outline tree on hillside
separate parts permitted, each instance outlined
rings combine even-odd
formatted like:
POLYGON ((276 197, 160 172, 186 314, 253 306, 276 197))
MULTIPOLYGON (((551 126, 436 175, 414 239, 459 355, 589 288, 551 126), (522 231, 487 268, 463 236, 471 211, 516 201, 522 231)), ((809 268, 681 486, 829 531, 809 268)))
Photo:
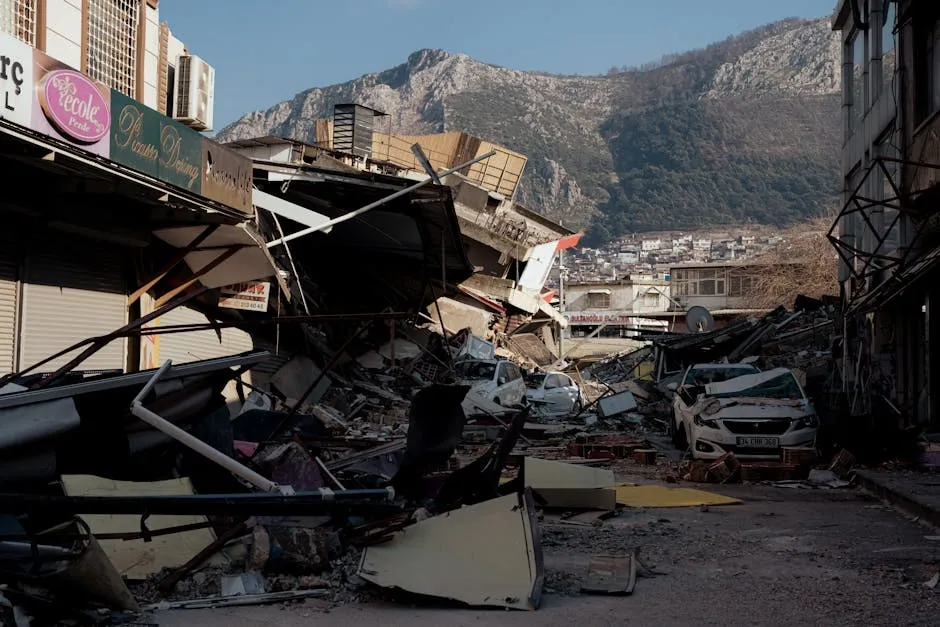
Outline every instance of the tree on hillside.
POLYGON ((783 233, 785 241, 778 249, 756 258, 763 264, 756 267, 748 299, 749 306, 756 309, 771 309, 781 304, 790 307, 799 294, 814 298, 839 294, 838 277, 838 255, 826 236, 832 222, 832 217, 822 217, 783 233))

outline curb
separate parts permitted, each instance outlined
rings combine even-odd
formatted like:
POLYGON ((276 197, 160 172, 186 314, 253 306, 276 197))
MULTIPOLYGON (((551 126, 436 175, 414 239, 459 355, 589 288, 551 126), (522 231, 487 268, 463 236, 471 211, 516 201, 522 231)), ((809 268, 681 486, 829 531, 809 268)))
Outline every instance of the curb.
POLYGON ((868 471, 856 470, 852 473, 859 486, 886 502, 897 507, 923 521, 935 527, 940 527, 940 510, 925 502, 917 495, 892 485, 891 481, 868 471))

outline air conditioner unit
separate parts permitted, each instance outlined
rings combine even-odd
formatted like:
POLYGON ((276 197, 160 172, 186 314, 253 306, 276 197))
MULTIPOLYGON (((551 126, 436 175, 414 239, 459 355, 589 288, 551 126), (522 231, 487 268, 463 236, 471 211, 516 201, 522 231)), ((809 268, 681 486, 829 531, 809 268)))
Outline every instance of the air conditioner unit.
POLYGON ((199 131, 212 130, 213 120, 214 94, 214 68, 197 56, 184 55, 179 57, 175 74, 175 110, 172 116, 177 120, 199 131))

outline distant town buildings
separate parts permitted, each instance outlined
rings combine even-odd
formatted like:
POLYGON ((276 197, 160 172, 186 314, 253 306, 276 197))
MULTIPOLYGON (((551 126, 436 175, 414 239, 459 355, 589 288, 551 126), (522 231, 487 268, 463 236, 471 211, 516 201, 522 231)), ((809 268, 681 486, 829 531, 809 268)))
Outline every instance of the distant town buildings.
MULTIPOLYGON (((574 282, 618 281, 626 277, 644 274, 662 278, 667 276, 671 268, 681 264, 748 263, 762 256, 775 251, 785 244, 785 239, 777 233, 765 228, 762 232, 744 231, 686 233, 667 233, 640 235, 607 244, 602 248, 593 249, 585 248, 567 254, 565 262, 567 281, 574 282)), ((557 286, 558 272, 556 267, 552 274, 552 285, 557 286)))

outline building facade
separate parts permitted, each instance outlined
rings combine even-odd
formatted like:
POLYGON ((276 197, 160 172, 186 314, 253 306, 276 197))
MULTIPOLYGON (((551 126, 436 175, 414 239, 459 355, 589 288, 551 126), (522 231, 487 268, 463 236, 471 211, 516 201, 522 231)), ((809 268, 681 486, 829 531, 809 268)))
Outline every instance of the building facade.
POLYGON ((0 0, 0 31, 7 34, 133 99, 169 117, 178 119, 197 130, 212 130, 215 70, 198 57, 190 56, 185 45, 171 34, 168 24, 160 22, 158 0, 0 0))
MULTIPOLYGON (((211 86, 210 67, 187 55, 185 47, 161 24, 156 0, 0 0, 0 169, 4 174, 4 193, 0 199, 0 216, 5 221, 0 244, 0 373, 20 372, 33 366, 46 373, 66 365, 79 351, 62 352, 87 338, 104 336, 128 325, 188 324, 207 320, 200 310, 210 304, 196 301, 150 318, 153 312, 202 286, 215 296, 237 283, 274 278, 277 270, 253 233, 252 161, 196 132, 211 125, 211 86), (194 95, 190 88, 198 85, 204 93, 194 95)), ((187 336, 117 336, 79 365, 81 370, 134 370, 153 367, 168 357, 178 363, 240 352, 252 346, 251 338, 236 329, 225 329, 220 336, 212 331, 187 336)))
POLYGON ((696 306, 703 307, 715 313, 749 309, 748 298, 755 280, 755 266, 744 263, 725 263, 678 264, 670 267, 670 277, 672 302, 673 308, 678 308, 684 311, 696 306))
POLYGON ((833 27, 840 35, 843 48, 843 135, 842 164, 844 205, 829 235, 841 258, 839 277, 845 305, 842 351, 845 394, 852 414, 886 417, 904 424, 930 424, 935 427, 940 421, 940 365, 930 346, 940 340, 936 292, 931 286, 940 252, 937 248, 936 208, 940 192, 940 68, 940 6, 930 0, 843 0, 837 7, 833 27))
POLYGON ((626 338, 635 337, 641 330, 666 330, 667 322, 646 318, 645 314, 661 313, 669 310, 670 298, 670 284, 667 280, 650 276, 632 276, 619 281, 590 281, 566 283, 564 287, 564 313, 571 337, 585 337, 594 333, 600 337, 611 337, 626 338))

